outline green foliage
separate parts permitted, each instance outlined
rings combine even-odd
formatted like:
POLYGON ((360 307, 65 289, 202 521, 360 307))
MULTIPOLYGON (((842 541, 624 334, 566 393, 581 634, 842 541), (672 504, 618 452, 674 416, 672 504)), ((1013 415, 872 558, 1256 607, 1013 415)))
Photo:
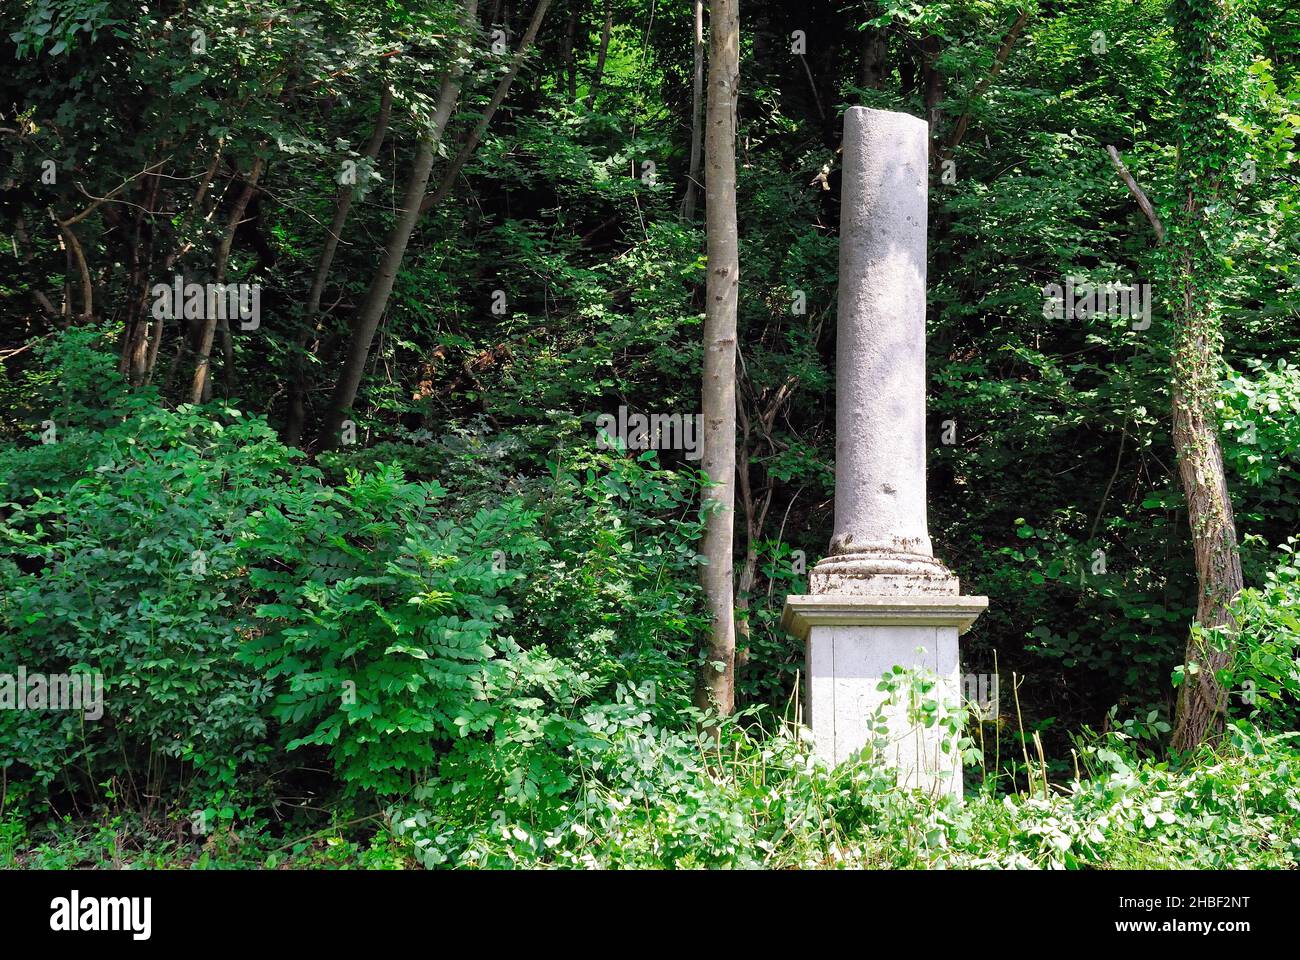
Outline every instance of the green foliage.
MULTIPOLYGON (((5 477, 12 477, 0 551, 4 587, 0 672, 34 664, 103 673, 107 721, 83 726, 79 716, 3 711, 0 723, 13 752, 5 763, 30 769, 37 794, 74 772, 91 792, 106 775, 158 789, 156 764, 175 760, 190 769, 193 789, 227 791, 273 756, 277 730, 287 748, 327 746, 340 780, 351 789, 380 794, 399 792, 436 764, 452 742, 471 739, 492 750, 541 735, 546 709, 567 708, 631 684, 653 690, 665 716, 689 703, 699 617, 681 581, 695 570, 699 521, 685 518, 693 480, 656 468, 651 460, 587 454, 556 463, 552 478, 509 495, 486 494, 491 506, 467 507, 483 490, 452 502, 437 482, 408 482, 396 466, 347 468, 345 481, 333 486, 278 441, 265 422, 230 409, 159 409, 148 395, 120 394, 102 431, 83 426, 69 407, 57 443, 15 445, 4 452, 5 477)), ((61 380, 73 388, 96 369, 75 335, 61 380)))
POLYGON ((1238 640, 1238 655, 1233 674, 1234 706, 1237 711, 1274 730, 1295 730, 1300 728, 1300 566, 1296 558, 1297 541, 1292 540, 1280 545, 1281 554, 1276 567, 1266 573, 1262 586, 1244 590, 1236 600, 1236 616, 1241 628, 1238 640))
MULTIPOLYGON (((681 608, 681 593, 666 586, 694 563, 698 524, 664 521, 661 511, 682 509, 684 490, 674 476, 629 461, 592 459, 581 477, 563 477, 531 505, 518 496, 458 517, 436 509, 446 493, 436 484, 407 484, 398 470, 382 467, 370 474, 349 471, 346 483, 259 515, 244 543, 252 585, 272 597, 256 611, 268 627, 245 651, 249 663, 286 686, 273 711, 294 737, 288 746, 327 745, 341 777, 351 788, 398 793, 435 764, 451 740, 497 753, 545 736, 546 712, 558 704, 567 710, 618 683, 658 685, 664 711, 687 702, 691 674, 690 639, 699 621, 681 608), (558 548, 547 537, 563 537, 558 548)), ((519 789, 535 790, 538 772, 524 764, 511 767, 519 789)))
POLYGON ((570 761, 581 773, 580 787, 563 798, 502 798, 497 782, 480 783, 483 768, 458 764, 392 813, 393 828, 417 862, 431 866, 525 867, 543 865, 595 868, 627 867, 1126 868, 1293 866, 1300 858, 1300 787, 1293 774, 1298 757, 1290 735, 1265 736, 1247 727, 1235 729, 1230 744, 1183 771, 1135 757, 1124 734, 1114 734, 1081 744, 1080 758, 1090 776, 1042 796, 976 794, 963 804, 900 790, 868 757, 828 772, 791 731, 759 735, 725 724, 720 745, 647 727, 630 700, 621 715, 586 716, 575 727, 570 761))
POLYGON ((496 631, 511 612, 499 595, 502 588, 524 574, 506 569, 510 557, 545 548, 531 531, 536 518, 515 501, 472 515, 462 524, 436 516, 435 507, 444 492, 435 484, 407 484, 397 470, 382 467, 373 474, 350 473, 342 488, 323 488, 280 509, 265 509, 252 525, 243 547, 252 565, 250 584, 270 598, 255 611, 267 626, 245 651, 246 659, 270 680, 284 685, 273 712, 294 737, 287 746, 328 745, 340 777, 351 786, 387 793, 401 789, 407 776, 433 765, 439 741, 490 729, 502 714, 515 709, 517 699, 499 696, 513 685, 501 677, 511 672, 519 700, 545 678, 545 658, 534 670, 527 658, 509 662, 518 647, 496 631))
POLYGON ((967 808, 900 796, 870 758, 838 774, 815 768, 798 736, 753 711, 701 742, 689 710, 701 639, 696 463, 674 450, 638 458, 596 449, 594 418, 617 408, 690 414, 698 408, 705 235, 680 204, 690 174, 691 21, 687 7, 620 2, 598 91, 601 5, 554 5, 508 97, 445 199, 418 222, 354 405, 360 443, 312 457, 278 444, 298 367, 305 371, 306 450, 449 64, 461 61, 466 83, 433 169, 434 184, 478 120, 503 67, 488 32, 522 33, 531 4, 487 4, 462 44, 456 2, 23 0, 0 7, 5 91, 0 145, 0 666, 104 672, 105 720, 51 712, 0 712, 0 864, 366 865, 1105 866, 1292 864, 1297 580, 1286 544, 1300 521, 1298 406, 1300 31, 1293 9, 1205 0, 1024 4, 1010 0, 812 5, 799 13, 810 50, 791 56, 789 5, 752 0, 744 19, 738 175, 741 263, 738 401, 754 530, 737 504, 737 570, 746 573, 740 702, 779 710, 796 701, 804 654, 780 626, 782 604, 824 552, 831 526, 841 110, 853 102, 925 116, 957 179, 931 178, 929 293, 930 524, 938 555, 993 604, 963 641, 963 669, 1013 676, 1024 717, 970 729, 967 808), (1171 390, 1192 378, 1218 416, 1247 575, 1231 714, 1261 726, 1180 770, 1161 766, 1175 668, 1196 603, 1196 579, 1170 435, 1171 390), (239 179, 257 157, 265 161, 256 206, 236 233, 227 275, 262 284, 263 323, 215 357, 215 403, 186 407, 193 331, 168 322, 150 384, 128 388, 115 353, 149 282, 211 275, 239 179), (1153 283, 1151 327, 1137 330, 1126 316, 1045 316, 1042 285, 1067 279, 1153 283), (1169 378, 1176 309, 1190 291, 1226 361, 1169 378), (316 317, 303 316, 347 160, 359 181, 316 317), (1114 143, 1171 230, 1164 253, 1103 151, 1114 143), (311 794, 330 808, 325 820, 268 827, 272 803, 311 794), (206 839, 169 846, 156 835, 158 810, 213 822, 206 839), (385 86, 394 92, 388 135, 372 163, 361 158, 385 86), (83 304, 75 255, 51 216, 66 220, 86 259, 93 303, 83 304), (997 69, 1001 39, 1023 9, 1025 30, 997 69), (874 39, 884 46, 876 82, 859 68, 874 39), (1117 735, 1077 745, 1070 732, 1090 724, 1117 735), (1187 210, 1189 187, 1210 202, 1187 210))
POLYGON ((101 723, 82 723, 79 713, 0 712, 0 734, 13 748, 4 761, 27 770, 37 794, 59 778, 71 789, 95 794, 104 777, 120 778, 119 789, 136 791, 136 800, 155 795, 168 766, 187 768, 197 790, 233 784, 239 771, 254 769, 272 753, 264 705, 271 692, 264 679, 237 661, 249 625, 245 577, 237 546, 253 517, 297 469, 266 423, 227 412, 228 419, 189 409, 172 412, 133 399, 116 425, 96 433, 69 426, 58 443, 5 450, 6 476, 63 475, 49 488, 34 487, 23 496, 10 487, 0 532, 0 672, 12 673, 22 664, 32 671, 102 673, 106 715, 101 723))

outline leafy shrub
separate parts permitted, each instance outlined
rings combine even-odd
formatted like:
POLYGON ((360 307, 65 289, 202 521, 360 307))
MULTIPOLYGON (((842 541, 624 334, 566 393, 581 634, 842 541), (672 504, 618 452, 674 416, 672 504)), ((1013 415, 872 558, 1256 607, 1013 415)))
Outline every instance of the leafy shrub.
POLYGON ((687 701, 693 663, 684 653, 692 622, 670 577, 694 561, 694 524, 667 538, 644 535, 662 522, 655 513, 684 501, 669 475, 620 458, 605 458, 600 472, 593 461, 582 480, 561 477, 547 500, 516 497, 461 517, 443 503, 447 492, 436 483, 411 484, 392 466, 365 475, 352 470, 342 488, 324 488, 260 513, 244 543, 253 585, 273 598, 256 609, 266 630, 244 650, 247 661, 283 687, 273 713, 295 736, 288 746, 325 745, 349 788, 398 793, 430 771, 449 742, 476 734, 494 750, 542 729, 542 706, 558 698, 571 709, 581 688, 585 695, 612 691, 618 682, 650 682, 677 704, 687 701), (514 622, 520 628, 518 639, 505 629, 514 622), (557 548, 546 537, 563 537, 557 548))
POLYGON ((70 426, 55 444, 7 449, 2 455, 9 477, 76 473, 52 489, 30 488, 24 495, 11 480, 0 537, 0 670, 95 671, 104 676, 105 713, 102 722, 83 726, 79 714, 4 712, 0 735, 13 746, 10 760, 31 771, 33 782, 45 787, 57 777, 93 792, 106 777, 122 778, 120 789, 155 797, 168 776, 179 776, 181 764, 206 787, 232 783, 238 770, 247 772, 267 757, 272 747, 262 706, 271 693, 263 679, 237 659, 251 628, 245 574, 237 549, 245 528, 290 477, 306 477, 264 422, 186 408, 172 412, 143 403, 124 406, 120 421, 102 432, 70 426))
POLYGON ((1300 562, 1296 557, 1297 540, 1293 539, 1280 546, 1281 556, 1275 568, 1267 572, 1262 587, 1243 590, 1234 604, 1240 629, 1237 656, 1233 677, 1234 699, 1240 698, 1239 711, 1252 716, 1267 729, 1286 732, 1300 729, 1300 562))

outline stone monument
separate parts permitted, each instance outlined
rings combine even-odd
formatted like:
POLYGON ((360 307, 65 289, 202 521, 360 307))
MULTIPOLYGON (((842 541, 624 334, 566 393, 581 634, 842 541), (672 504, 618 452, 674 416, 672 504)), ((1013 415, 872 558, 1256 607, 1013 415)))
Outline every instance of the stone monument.
MULTIPOLYGON (((928 125, 907 114, 851 107, 844 122, 838 304, 834 532, 828 555, 810 571, 810 594, 788 596, 782 624, 806 644, 807 709, 818 755, 837 765, 869 741, 869 721, 889 696, 877 688, 894 666, 929 671, 939 682, 926 698, 961 703, 958 638, 987 606, 987 597, 960 596, 958 578, 934 557, 927 527, 926 485, 925 336, 928 163, 928 125)), ((907 707, 897 702, 882 710, 888 725, 887 762, 897 769, 900 786, 961 794, 960 760, 939 729, 911 722, 907 707)))

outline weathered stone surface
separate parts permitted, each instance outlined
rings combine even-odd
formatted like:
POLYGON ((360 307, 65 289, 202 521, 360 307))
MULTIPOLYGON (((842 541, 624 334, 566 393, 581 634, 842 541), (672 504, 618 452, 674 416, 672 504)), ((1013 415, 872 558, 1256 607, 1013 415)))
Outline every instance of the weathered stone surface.
POLYGON ((907 115, 855 107, 848 110, 845 121, 837 359, 836 472, 834 533, 828 554, 810 573, 810 596, 788 596, 782 624, 806 644, 808 686, 805 719, 811 722, 817 753, 837 765, 870 741, 870 724, 878 711, 889 729, 883 760, 895 768, 901 786, 961 794, 960 760, 953 741, 934 727, 916 726, 903 703, 889 703, 879 684, 895 665, 926 672, 937 684, 926 696, 955 709, 961 704, 957 638, 987 606, 987 598, 960 596, 958 579, 933 556, 926 515, 925 328, 926 290, 927 124, 907 115))
MULTIPOLYGON (((949 574, 933 557, 926 516, 925 348, 928 124, 905 114, 853 107, 845 115, 837 330, 836 461, 835 522, 830 554, 815 571, 813 591, 844 589, 843 577, 824 581, 823 575, 858 572, 941 579, 949 574)), ((909 579, 895 584, 930 592, 921 582, 909 579)), ((934 592, 955 591, 936 586, 934 592)))
POLYGON ((961 796, 961 768, 954 738, 945 739, 938 728, 920 726, 909 715, 907 700, 887 704, 888 694, 879 689, 881 679, 896 665, 923 669, 937 682, 925 697, 956 709, 961 703, 958 638, 988 605, 985 597, 953 596, 939 597, 813 595, 788 597, 783 617, 784 627, 805 643, 807 672, 805 717, 812 729, 816 754, 837 765, 881 735, 871 727, 877 718, 884 722, 886 743, 878 758, 895 769, 900 787, 961 796))

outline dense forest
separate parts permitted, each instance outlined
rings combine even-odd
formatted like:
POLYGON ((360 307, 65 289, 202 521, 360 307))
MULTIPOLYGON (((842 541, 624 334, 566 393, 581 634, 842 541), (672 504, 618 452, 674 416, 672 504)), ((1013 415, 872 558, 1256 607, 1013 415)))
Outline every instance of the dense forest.
POLYGON ((1264 0, 743 0, 96 0, 5 0, 0 18, 0 670, 11 693, 0 714, 0 866, 1296 867, 1300 853, 1300 161, 1300 9, 1264 0), (872 751, 834 769, 811 756, 802 720, 805 650, 780 624, 786 595, 802 593, 832 534, 836 446, 835 369, 843 114, 852 105, 903 112, 929 121, 928 503, 934 550, 989 607, 963 639, 965 801, 900 791, 872 751), (14 701, 19 674, 76 677, 103 687, 93 711, 14 701))

